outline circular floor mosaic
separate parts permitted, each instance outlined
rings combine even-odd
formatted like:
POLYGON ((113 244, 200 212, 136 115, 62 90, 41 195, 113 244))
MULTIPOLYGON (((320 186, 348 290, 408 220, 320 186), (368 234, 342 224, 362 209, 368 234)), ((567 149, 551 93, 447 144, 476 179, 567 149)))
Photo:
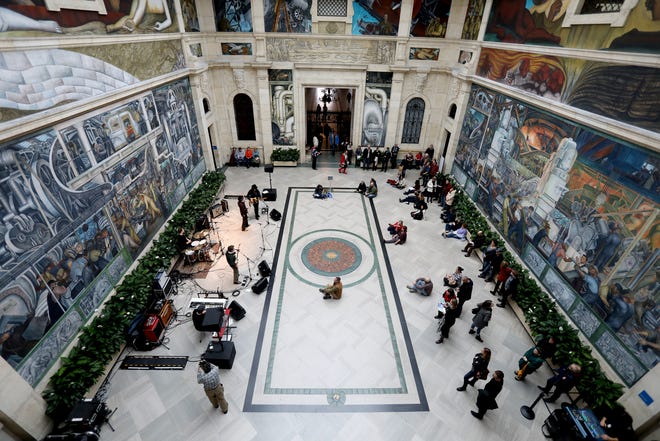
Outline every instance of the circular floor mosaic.
POLYGON ((333 277, 340 276, 345 286, 358 283, 375 270, 375 258, 374 251, 369 242, 358 235, 347 231, 326 229, 306 233, 292 241, 287 256, 287 263, 288 269, 294 276, 307 283, 318 286, 323 286, 330 282, 333 277))
POLYGON ((347 240, 339 238, 321 238, 308 243, 303 249, 301 257, 304 265, 311 271, 329 276, 341 276, 345 274, 353 272, 362 261, 362 256, 359 248, 347 240))

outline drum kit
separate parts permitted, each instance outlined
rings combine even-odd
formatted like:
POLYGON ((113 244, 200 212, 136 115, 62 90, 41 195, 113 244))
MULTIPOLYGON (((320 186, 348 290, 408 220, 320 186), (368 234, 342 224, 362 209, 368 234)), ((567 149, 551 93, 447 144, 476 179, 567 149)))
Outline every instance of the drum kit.
POLYGON ((193 240, 190 247, 184 251, 184 259, 186 264, 192 264, 196 262, 211 262, 214 260, 211 256, 211 245, 208 239, 209 230, 203 230, 193 234, 193 240))

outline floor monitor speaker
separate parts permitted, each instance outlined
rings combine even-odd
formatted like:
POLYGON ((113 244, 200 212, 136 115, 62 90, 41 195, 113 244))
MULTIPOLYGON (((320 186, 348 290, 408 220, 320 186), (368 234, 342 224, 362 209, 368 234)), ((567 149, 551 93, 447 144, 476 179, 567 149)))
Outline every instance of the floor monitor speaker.
POLYGON ((252 287, 253 292, 256 294, 260 294, 265 291, 268 285, 268 279, 267 277, 263 277, 257 281, 252 287))
POLYGON ((273 208, 270 212, 270 218, 275 221, 279 221, 280 220, 282 216, 280 212, 278 210, 274 209, 273 208))
POLYGON ((229 304, 228 308, 230 309, 230 314, 233 319, 237 321, 241 320, 244 316, 245 316, 246 312, 245 308, 240 305, 236 300, 234 300, 229 304))
POLYGON ((271 270, 268 264, 265 260, 263 260, 259 263, 258 267, 259 273, 262 277, 269 277, 271 273, 271 270))
POLYGON ((277 190, 273 188, 265 188, 267 189, 263 189, 262 194, 263 199, 266 201, 276 201, 277 195, 277 190))
POLYGON ((264 171, 267 173, 272 173, 274 171, 274 167, 273 164, 265 164, 264 167, 264 171))

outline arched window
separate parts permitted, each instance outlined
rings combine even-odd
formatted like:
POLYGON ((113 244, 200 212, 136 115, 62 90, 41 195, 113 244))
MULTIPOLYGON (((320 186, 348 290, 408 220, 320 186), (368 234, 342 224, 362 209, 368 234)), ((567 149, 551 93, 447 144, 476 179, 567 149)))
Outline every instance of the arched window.
POLYGON ((423 121, 425 105, 424 101, 420 98, 414 98, 407 103, 405 117, 402 135, 401 142, 407 144, 418 144, 423 121))
POLYGON ((256 140, 255 131, 255 127, 252 101, 248 95, 244 94, 237 94, 233 99, 235 119, 238 140, 256 140))
POLYGON ((454 119, 456 114, 457 107, 456 104, 451 104, 451 105, 449 109, 449 117, 452 119, 454 119))
POLYGON ((210 111, 210 107, 209 102, 207 98, 203 98, 203 109, 205 114, 209 112, 210 111))

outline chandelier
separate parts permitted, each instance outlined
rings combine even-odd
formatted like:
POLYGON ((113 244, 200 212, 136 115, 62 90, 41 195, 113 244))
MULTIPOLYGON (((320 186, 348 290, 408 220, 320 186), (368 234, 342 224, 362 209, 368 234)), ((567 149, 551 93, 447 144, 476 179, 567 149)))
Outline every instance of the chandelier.
POLYGON ((323 102, 324 104, 325 105, 329 103, 334 101, 335 103, 337 100, 337 95, 336 97, 337 90, 332 88, 326 88, 321 90, 323 90, 323 96, 319 98, 319 101, 323 102))

